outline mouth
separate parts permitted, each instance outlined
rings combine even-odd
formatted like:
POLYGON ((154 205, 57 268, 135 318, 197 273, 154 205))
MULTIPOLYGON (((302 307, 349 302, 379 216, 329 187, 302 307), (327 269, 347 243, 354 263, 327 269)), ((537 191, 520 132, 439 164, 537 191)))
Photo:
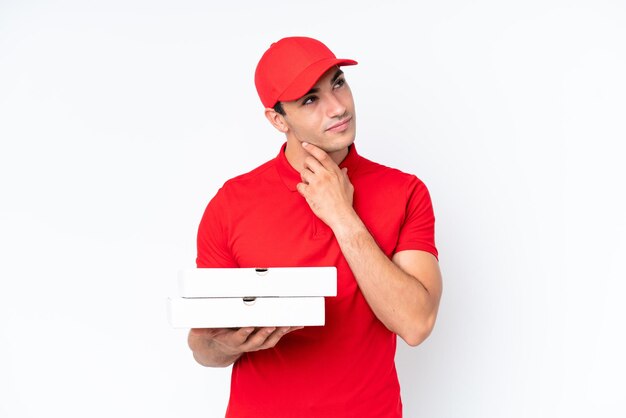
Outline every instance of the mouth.
POLYGON ((335 132, 342 132, 346 130, 349 126, 352 119, 352 117, 351 116, 346 118, 327 128, 326 131, 335 132))

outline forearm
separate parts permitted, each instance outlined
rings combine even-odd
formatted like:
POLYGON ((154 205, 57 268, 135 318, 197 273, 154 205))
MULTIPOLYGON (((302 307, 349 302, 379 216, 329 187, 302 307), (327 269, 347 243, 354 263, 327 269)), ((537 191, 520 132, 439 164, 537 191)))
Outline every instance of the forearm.
POLYGON ((405 272, 384 254, 356 213, 354 213, 332 227, 336 238, 364 296, 377 318, 390 330, 396 333, 410 345, 418 345, 429 335, 434 325, 438 306, 438 296, 432 295, 419 279, 405 272))

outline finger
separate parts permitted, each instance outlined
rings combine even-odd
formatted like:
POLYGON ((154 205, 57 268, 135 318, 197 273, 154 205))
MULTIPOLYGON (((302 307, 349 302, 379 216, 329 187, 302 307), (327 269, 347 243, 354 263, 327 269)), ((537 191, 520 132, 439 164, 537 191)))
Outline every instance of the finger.
POLYGON ((315 145, 304 142, 303 141, 302 145, 306 151, 314 157, 324 167, 329 170, 333 170, 337 166, 327 153, 315 145))
POLYGON ((231 329, 221 329, 213 336, 212 340, 216 343, 231 350, 237 351, 237 347, 238 347, 245 343, 248 337, 254 330, 254 328, 247 327, 249 328, 231 329))
POLYGON ((301 194, 300 195, 306 198, 306 191, 307 185, 304 183, 298 183, 296 186, 297 191, 301 194))
POLYGON ((289 332, 290 327, 279 327, 274 330, 256 350, 261 350, 265 349, 272 348, 279 342, 281 338, 289 332))
POLYGON ((309 169, 305 168, 301 173, 300 171, 301 178, 303 183, 308 184, 309 184, 314 180, 315 176, 315 174, 311 171, 309 169))
POLYGON ((313 173, 318 173, 324 170, 328 170, 325 166, 320 163, 314 156, 310 155, 311 156, 306 157, 303 162, 304 167, 309 170, 313 173))
POLYGON ((261 328, 258 328, 255 332, 250 335, 246 341, 241 347, 241 351, 254 351, 258 350, 260 346, 262 346, 269 337, 276 329, 275 327, 265 327, 261 328))
POLYGON ((252 334, 255 329, 254 327, 244 327, 235 331, 229 332, 224 334, 222 338, 219 338, 220 342, 221 342, 232 347, 236 347, 245 344, 250 335, 252 334))

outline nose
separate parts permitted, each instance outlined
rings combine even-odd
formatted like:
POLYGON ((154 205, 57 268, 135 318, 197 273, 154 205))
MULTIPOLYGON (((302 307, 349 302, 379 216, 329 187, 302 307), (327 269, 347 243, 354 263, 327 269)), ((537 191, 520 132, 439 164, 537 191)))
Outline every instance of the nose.
POLYGON ((345 114, 346 110, 346 107, 341 100, 332 93, 331 92, 328 96, 327 107, 327 115, 332 118, 339 117, 345 114))

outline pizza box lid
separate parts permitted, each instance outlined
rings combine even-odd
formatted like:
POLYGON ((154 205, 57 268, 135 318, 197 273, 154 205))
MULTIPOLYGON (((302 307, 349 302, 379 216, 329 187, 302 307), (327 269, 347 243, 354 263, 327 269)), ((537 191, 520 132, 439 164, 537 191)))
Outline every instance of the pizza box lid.
POLYGON ((178 287, 180 296, 186 298, 237 297, 296 297, 337 296, 337 272, 335 266, 332 267, 281 267, 259 268, 201 268, 180 270, 178 276, 178 287))

